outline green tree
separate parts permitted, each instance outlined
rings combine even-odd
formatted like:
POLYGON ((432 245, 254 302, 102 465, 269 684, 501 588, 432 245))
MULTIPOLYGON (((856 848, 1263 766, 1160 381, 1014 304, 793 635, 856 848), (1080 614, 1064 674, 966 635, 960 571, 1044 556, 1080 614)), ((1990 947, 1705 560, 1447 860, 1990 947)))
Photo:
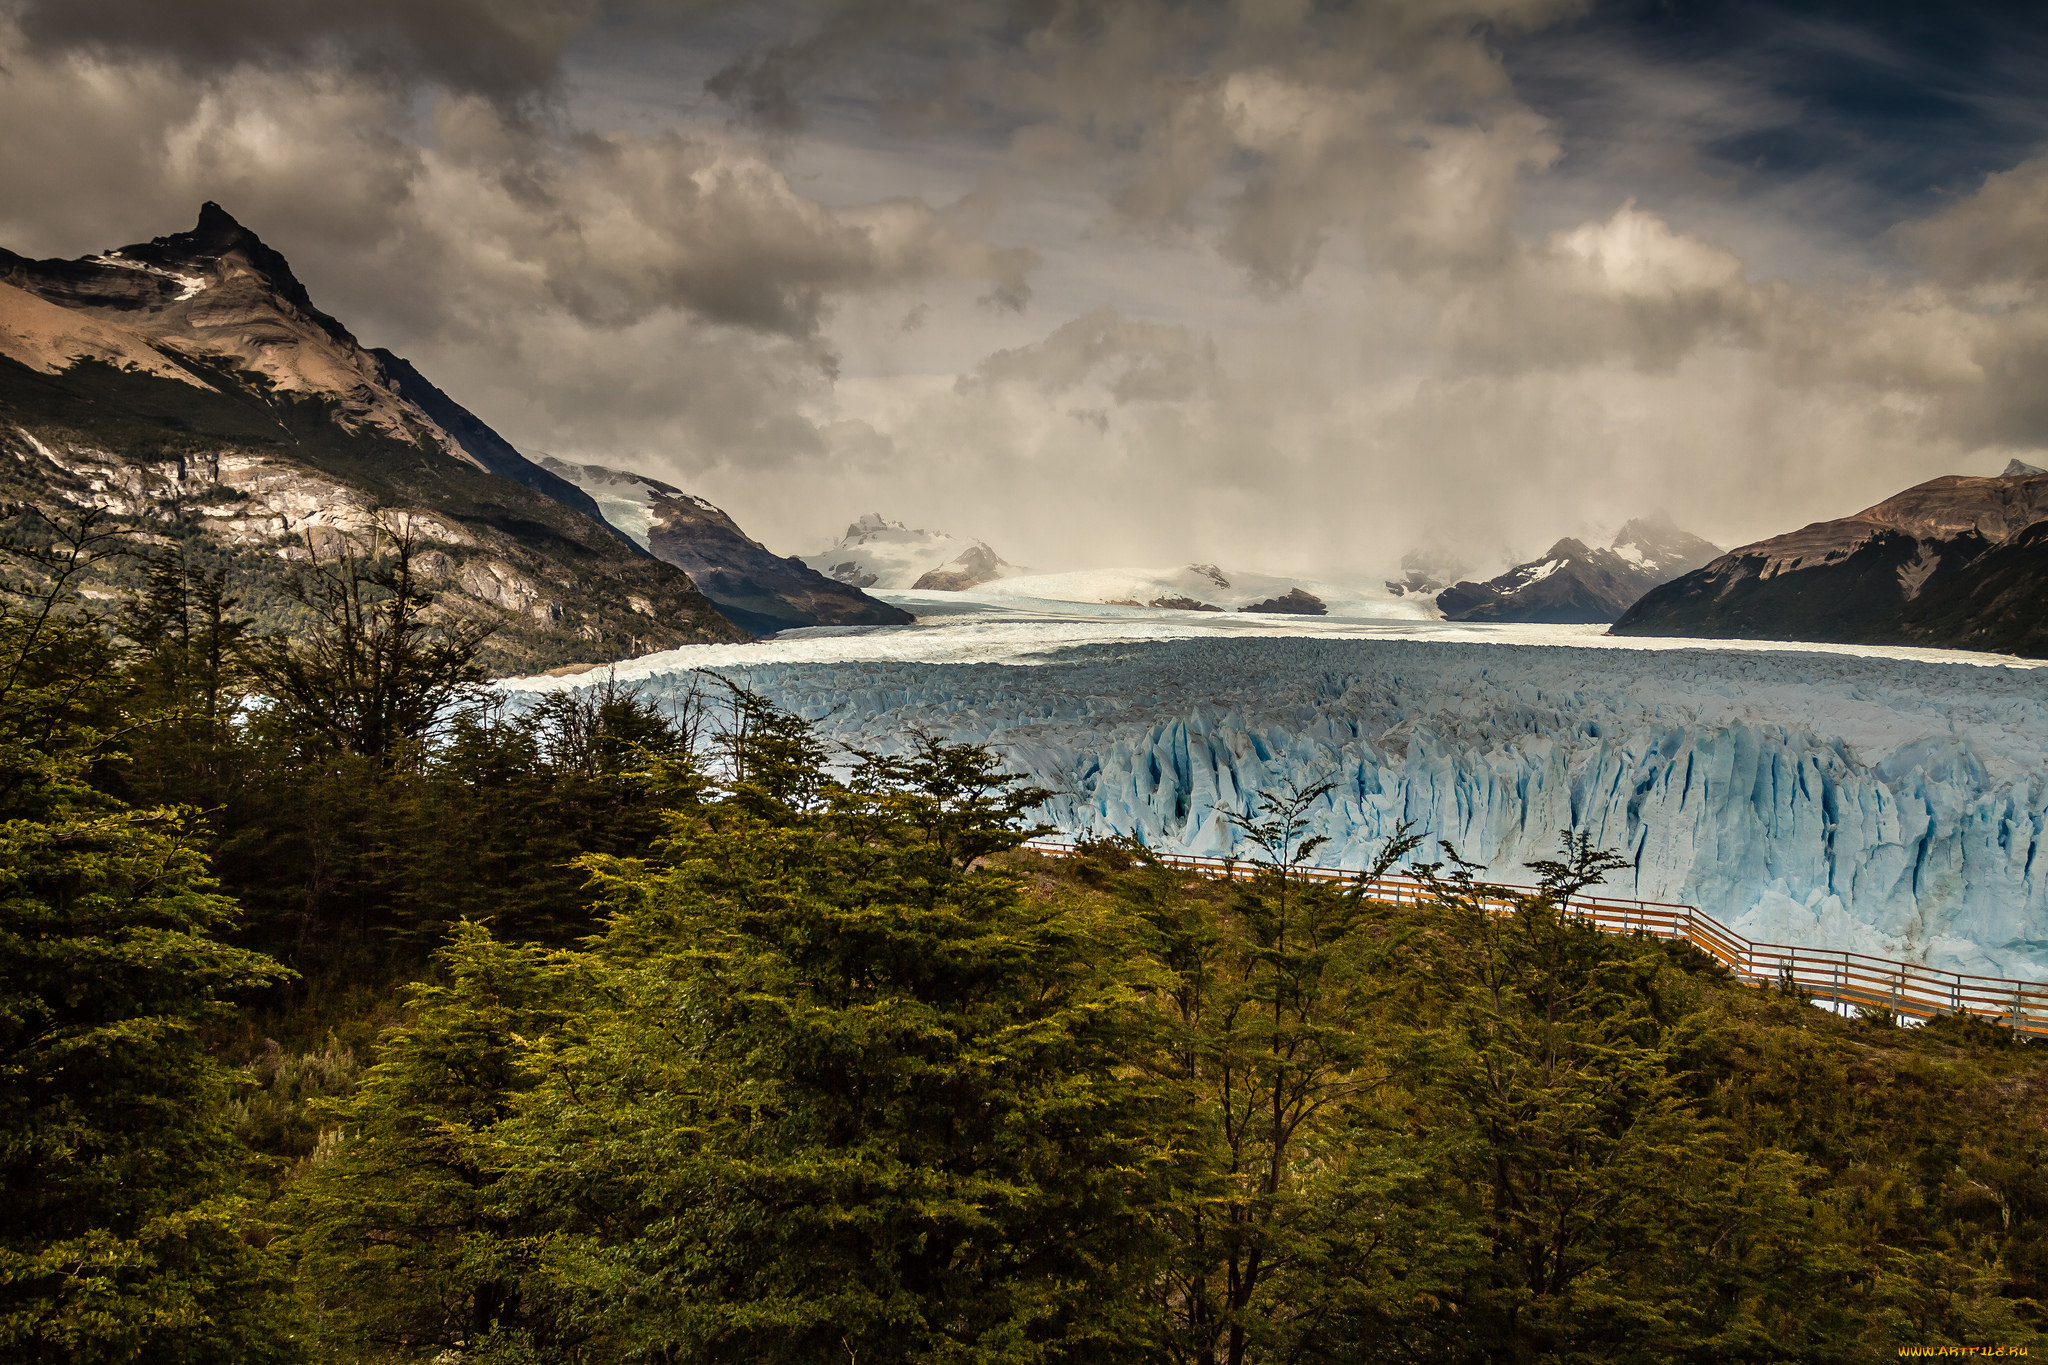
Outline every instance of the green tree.
POLYGON ((1169 1018, 1161 1069, 1204 1117, 1200 1143, 1188 1155, 1189 1192, 1165 1220, 1174 1251, 1157 1293, 1169 1323, 1166 1350, 1176 1361, 1211 1362, 1313 1358, 1335 1306, 1368 1292, 1410 1245, 1433 1235, 1419 1223, 1390 1228, 1384 1212, 1419 1172, 1368 1131, 1392 1078, 1377 1037, 1378 1001, 1368 978, 1371 914, 1366 889, 1420 842, 1405 826, 1389 841, 1359 884, 1344 887, 1302 875, 1324 840, 1308 833, 1310 812, 1331 788, 1314 784, 1256 796, 1251 811, 1224 813, 1257 849, 1250 876, 1217 905, 1133 844, 1114 845, 1093 856, 1131 868, 1108 877, 1114 892, 1143 919, 1160 973, 1154 997, 1169 1018))
POLYGON ((307 1170, 288 1191, 278 1213, 293 1229, 288 1244, 325 1340, 344 1353, 377 1349, 426 1360, 524 1327, 517 1228, 497 1188, 504 1171, 496 1128, 538 1078, 531 1064, 531 1042, 564 1025, 566 982, 577 975, 575 959, 536 948, 498 944, 481 925, 463 924, 437 958, 443 980, 411 987, 408 1023, 387 1036, 379 1059, 347 1099, 314 1107, 326 1133, 307 1170))
POLYGON ((1447 1194, 1485 1236, 1485 1251, 1454 1296, 1456 1320, 1427 1324, 1438 1359, 1728 1360, 1781 1358, 1801 1344, 1772 1308, 1792 1285, 1812 1286, 1813 1249, 1802 1162, 1775 1148, 1744 1153, 1687 1091, 1683 1049, 1701 1023, 1699 991, 1661 944, 1603 933, 1570 908, 1573 897, 1599 881, 1616 859, 1567 832, 1560 858, 1532 864, 1542 880, 1536 895, 1506 892, 1474 879, 1479 869, 1448 849, 1451 864, 1418 868, 1435 893, 1407 968, 1430 986, 1427 1025, 1409 1032, 1409 1077, 1420 1127, 1443 1140, 1447 1194))
POLYGON ((905 756, 860 758, 851 782, 834 781, 808 728, 739 689, 701 805, 676 811, 655 859, 587 858, 612 908, 608 929, 588 950, 547 960, 576 979, 575 1007, 556 1023, 502 1017, 463 1055, 491 1057, 492 1086, 448 1088, 458 1067, 413 1064, 452 1021, 486 1017, 475 965, 507 953, 472 929, 458 944, 447 990, 391 1041, 393 1086, 373 1079, 344 1120, 352 1138, 306 1177, 321 1251, 302 1262, 310 1286, 358 1334, 447 1342, 556 1360, 947 1361, 1126 1360, 1152 1333, 1145 1293, 1160 1245, 1153 1212, 1177 1168, 1171 1094, 1134 1063, 1151 1044, 1122 920, 1078 905, 1029 899, 1017 879, 981 861, 1024 838, 1018 816, 1041 799, 978 750, 918 737, 905 756), (372 1246, 432 1247, 427 1260, 371 1291, 351 1289, 343 1271, 372 1246), (399 1170, 434 1191, 373 1204, 350 1196, 360 1184, 390 1187, 399 1170), (394 1088, 401 1071, 427 1088, 394 1088))
POLYGON ((417 743, 485 676, 474 660, 490 628, 433 614, 434 598, 421 582, 410 524, 394 532, 378 526, 363 547, 347 536, 331 536, 327 558, 315 539, 306 539, 307 567, 288 581, 287 592, 304 612, 302 629, 260 640, 251 665, 264 691, 279 706, 282 725, 309 742, 389 766, 406 743, 417 743))
POLYGON ((106 724, 125 685, 107 624, 81 611, 71 586, 95 558, 119 547, 90 521, 72 526, 43 521, 16 543, 8 600, 0 611, 0 1182, 8 1212, 0 1224, 0 1354, 17 1361, 257 1361, 291 1356, 290 1343, 266 1317, 276 1300, 256 1254, 243 1240, 235 1149, 226 1113, 234 1077, 201 1046, 200 1026, 223 1015, 235 993, 275 978, 275 963, 220 943, 235 908, 215 892, 185 809, 132 809, 92 785, 93 769, 117 758, 106 724))

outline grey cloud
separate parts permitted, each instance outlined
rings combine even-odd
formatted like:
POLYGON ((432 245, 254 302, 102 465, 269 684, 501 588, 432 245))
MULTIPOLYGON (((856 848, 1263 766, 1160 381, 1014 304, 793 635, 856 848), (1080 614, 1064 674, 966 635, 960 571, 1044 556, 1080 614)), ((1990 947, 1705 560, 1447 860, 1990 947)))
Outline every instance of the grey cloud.
MULTIPOLYGON (((1998 444, 2048 443, 2039 376, 2048 360, 2048 162, 2019 167, 1923 223, 1901 229, 1926 277, 1795 288, 1693 221, 1626 204, 1609 180, 1552 198, 1540 232, 1518 215, 1529 182, 1571 180, 1553 129, 1524 106, 1492 49, 1491 33, 1551 20, 1570 6, 1296 2, 791 0, 749 10, 779 35, 728 65, 715 90, 773 138, 702 118, 676 131, 571 128, 567 102, 542 119, 510 106, 551 84, 586 4, 277 5, 210 47, 201 38, 244 12, 222 0, 193 0, 194 35, 104 0, 15 5, 34 43, 0 34, 0 124, 39 133, 0 141, 0 242, 67 255, 184 226, 201 198, 218 198, 292 257, 318 298, 371 341, 394 346, 523 445, 664 474, 720 499, 769 544, 798 551, 868 508, 988 535, 1010 559, 1042 566, 1196 559, 1391 569, 1418 539, 1465 551, 1473 570, 1664 503, 1704 534, 1732 541, 1856 507, 1998 444), (813 195, 788 152, 807 103, 884 173, 913 165, 884 191, 846 174, 813 195), (948 121, 929 176, 915 135, 885 112, 916 105, 948 121), (1024 188, 1048 190, 1043 239, 997 233, 1024 188), (462 15, 494 23, 469 53, 436 57, 462 15), (1014 315, 1035 288, 1067 320, 1030 331, 1014 315), (975 184, 988 190, 945 206, 925 186, 975 184)), ((722 5, 635 0, 643 17, 704 15, 722 5)))
POLYGON ((957 383, 961 392, 1013 383, 1028 384, 1048 396, 1066 394, 1093 382, 1117 404, 1141 402, 1182 402, 1214 391, 1220 379, 1214 345, 1185 327, 1132 320, 1106 305, 1061 326, 1035 345, 994 352, 957 383))
POLYGON ((671 313, 615 330, 595 330, 561 315, 514 330, 444 339, 430 347, 434 375, 452 395, 491 418, 520 447, 611 463, 692 484, 721 469, 745 469, 769 487, 822 456, 826 444, 817 424, 801 410, 804 401, 829 391, 827 369, 816 345, 734 333, 671 313))
POLYGON ((197 204, 212 197, 289 238, 307 266, 358 256, 389 235, 393 215, 409 198, 425 159, 408 136, 410 116, 388 91, 342 73, 245 71, 213 82, 196 82, 157 62, 112 69, 66 58, 38 59, 11 42, 0 24, 0 127, 34 130, 34 135, 0 138, 0 181, 10 188, 0 199, 0 244, 34 254, 76 254, 142 239, 189 224, 197 204))
POLYGON ((841 0, 837 3, 806 5, 796 12, 815 15, 814 27, 799 37, 770 40, 732 59, 706 82, 708 92, 729 103, 758 125, 780 133, 794 133, 806 123, 803 89, 870 52, 879 42, 906 34, 941 35, 973 28, 990 8, 974 0, 841 0))
POLYGON ((1966 287, 2012 284, 2030 287, 2048 284, 2048 156, 2041 156, 1989 177, 1975 193, 1925 220, 1901 227, 1899 234, 1951 282, 1966 287))
MULTIPOLYGON (((646 137, 618 134, 580 139, 571 146, 549 148, 526 164, 517 183, 495 174, 495 151, 458 144, 446 177, 489 244, 540 274, 552 299, 592 325, 623 326, 664 308, 685 308, 715 320, 796 337, 814 335, 836 295, 941 276, 981 277, 1021 307, 1035 256, 956 233, 940 212, 917 200, 889 200, 836 211, 798 194, 775 166, 732 146, 664 133, 646 137)), ((494 124, 480 138, 490 144, 498 131, 494 124)))
POLYGON ((1173 233, 1195 230, 1204 198, 1221 193, 1227 202, 1217 247, 1261 288, 1281 294, 1299 287, 1332 236, 1355 234, 1403 268, 1428 269, 1503 254, 1516 177, 1556 156, 1542 124, 1517 102, 1485 34, 1540 25, 1581 9, 1580 0, 1437 0, 1328 6, 1281 0, 1021 0, 942 4, 926 0, 847 0, 800 11, 817 16, 804 36, 765 43, 734 60, 709 82, 711 91, 763 126, 784 131, 802 126, 805 91, 876 70, 868 94, 885 102, 945 109, 954 121, 1010 134, 1028 157, 1060 159, 1104 183, 1123 231, 1173 233), (921 46, 923 63, 887 60, 896 49, 921 46))
POLYGON ((500 97, 520 95, 550 85, 570 40, 597 12, 603 0, 177 0, 15 0, 14 14, 32 53, 81 52, 114 59, 161 57, 194 72, 213 73, 243 65, 294 67, 334 63, 373 75, 433 79, 457 89, 500 97))
POLYGON ((1668 371, 1701 345, 1718 342, 1747 345, 1759 340, 1774 292, 1750 284, 1740 259, 1725 250, 1674 231, 1665 221, 1630 204, 1605 219, 1555 233, 1531 247, 1517 249, 1504 269, 1461 281, 1444 302, 1441 327, 1455 357, 1466 366, 1509 373, 1621 361, 1647 370, 1668 371))

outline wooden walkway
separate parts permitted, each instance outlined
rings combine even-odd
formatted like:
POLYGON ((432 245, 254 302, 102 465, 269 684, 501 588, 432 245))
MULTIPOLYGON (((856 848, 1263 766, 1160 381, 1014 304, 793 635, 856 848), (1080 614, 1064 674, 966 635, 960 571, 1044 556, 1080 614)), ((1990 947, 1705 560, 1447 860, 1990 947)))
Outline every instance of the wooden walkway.
MULTIPOLYGON (((1574 896, 1568 908, 1604 931, 1687 940, 1729 968, 1740 979, 1761 986, 1778 986, 1840 1005, 1887 1009, 1900 1017, 1924 1020, 1963 1012, 2034 1035, 2048 1035, 2048 983, 1949 972, 1849 951, 1756 942, 1741 937, 1695 906, 1586 895, 1574 896)), ((1364 886, 1370 898, 1401 905, 1429 898, 1428 887, 1412 878, 1386 877, 1368 883, 1358 870, 1304 866, 1294 870, 1299 877, 1364 886)), ((1160 862, 1220 878, 1249 879, 1260 867, 1245 860, 1159 853, 1160 862)), ((1516 897, 1536 894, 1533 888, 1488 883, 1480 889, 1489 906, 1502 914, 1514 910, 1516 897)), ((1076 848, 1071 842, 1039 839, 1023 845, 1028 850, 1053 856, 1069 856, 1076 848)))

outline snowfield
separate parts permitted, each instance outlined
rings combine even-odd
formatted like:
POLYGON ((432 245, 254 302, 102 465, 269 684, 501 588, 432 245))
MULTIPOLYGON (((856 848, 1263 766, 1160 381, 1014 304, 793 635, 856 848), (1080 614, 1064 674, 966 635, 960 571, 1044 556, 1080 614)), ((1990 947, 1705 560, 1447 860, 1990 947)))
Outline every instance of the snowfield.
MULTIPOLYGON (((991 745, 1055 794, 1043 817, 1065 832, 1128 832, 1171 852, 1241 853, 1218 807, 1240 809, 1254 791, 1328 779, 1338 784, 1317 813, 1326 863, 1360 866, 1403 820, 1429 836, 1425 857, 1444 839, 1506 880, 1526 880, 1524 862, 1553 853, 1561 828, 1583 829, 1632 860, 1606 887, 1613 894, 1697 904, 1751 939, 1882 953, 1944 969, 2048 979, 2048 672, 1987 656, 1921 651, 1606 639, 1596 627, 1476 627, 1426 621, 1275 617, 1109 608, 954 594, 890 594, 923 619, 912 627, 800 631, 757 644, 668 651, 619 667, 618 677, 687 686, 692 668, 713 668, 762 692, 845 744, 891 749, 910 725, 991 745)), ((513 691, 587 684, 588 675, 507 682, 513 691)))
POLYGON ((1177 599, 1208 604, 1224 611, 1235 611, 1300 590, 1318 597, 1333 615, 1419 620, 1438 618, 1430 597, 1396 597, 1378 578, 1343 584, 1308 577, 1282 576, 1204 565, 1192 565, 1171 569, 1107 569, 1017 576, 981 586, 976 595, 993 599, 1034 599, 1091 605, 1140 604, 1177 599))

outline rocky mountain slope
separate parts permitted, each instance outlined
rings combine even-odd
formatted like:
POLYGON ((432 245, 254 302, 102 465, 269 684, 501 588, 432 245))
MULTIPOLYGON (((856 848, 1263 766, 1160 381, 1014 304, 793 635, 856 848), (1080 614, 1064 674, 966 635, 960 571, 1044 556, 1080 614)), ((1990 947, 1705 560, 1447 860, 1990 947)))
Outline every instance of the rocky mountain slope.
POLYGON ((802 557, 802 563, 838 581, 861 589, 963 591, 1025 572, 1004 560, 984 542, 913 528, 869 512, 852 524, 839 542, 825 551, 802 557))
POLYGON ((1645 596, 1614 624, 1613 633, 1954 646, 2048 657, 2048 472, 2014 460, 1999 478, 1944 476, 1918 485, 1860 512, 1739 548, 1645 596))
MULTIPOLYGON (((265 629, 289 628, 294 612, 280 588, 297 563, 384 528, 410 532, 437 594, 437 610, 496 627, 482 660, 500 673, 625 656, 695 642, 745 638, 676 568, 652 558, 603 523, 588 495, 534 465, 397 357, 364 349, 340 323, 317 308, 284 259, 215 204, 206 205, 194 230, 76 260, 32 260, 0 250, 0 497, 62 513, 93 509, 136 532, 148 555, 227 569, 242 607, 265 629)), ((91 591, 112 592, 142 575, 141 557, 108 562, 91 591)))
POLYGON ((1447 620, 1486 622, 1529 622, 1555 624, 1597 624, 1613 622, 1650 589, 1710 561, 1721 553, 1718 547, 1660 518, 1643 518, 1626 522, 1607 548, 1593 549, 1573 537, 1559 540, 1541 559, 1524 563, 1485 583, 1459 582, 1436 597, 1437 606, 1447 620))
POLYGON ((914 619, 910 614, 873 598, 851 584, 827 577, 798 559, 778 556, 747 536, 727 514, 709 502, 649 477, 597 465, 569 463, 543 456, 542 471, 568 482, 593 501, 607 521, 660 559, 683 569, 725 616, 758 635, 807 626, 907 624, 914 619))

